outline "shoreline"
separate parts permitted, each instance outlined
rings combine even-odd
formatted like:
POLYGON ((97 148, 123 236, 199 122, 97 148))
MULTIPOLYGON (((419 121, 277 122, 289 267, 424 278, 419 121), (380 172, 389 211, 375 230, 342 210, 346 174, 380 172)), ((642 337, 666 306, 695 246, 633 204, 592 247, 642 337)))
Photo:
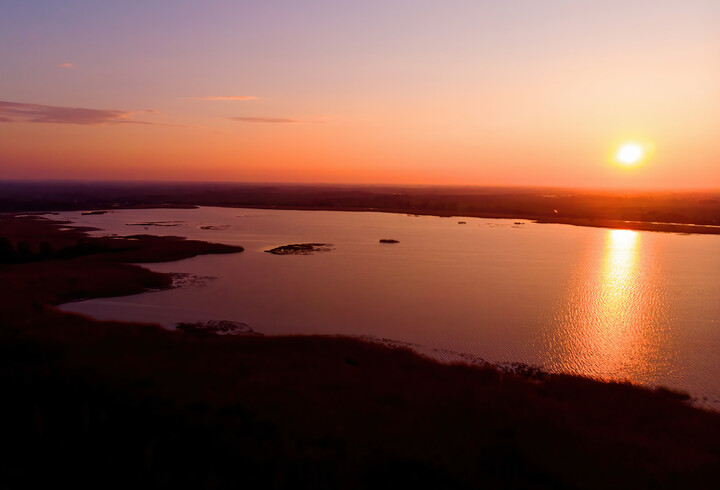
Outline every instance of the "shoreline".
MULTIPOLYGON (((441 213, 429 211, 396 209, 362 208, 346 207, 348 208, 331 207, 289 206, 226 205, 208 205, 207 207, 218 207, 248 209, 283 210, 312 211, 365 212, 371 212, 452 218, 472 218, 522 220, 543 224, 563 224, 575 226, 614 229, 625 229, 637 231, 646 231, 682 234, 707 234, 720 235, 720 225, 710 225, 687 223, 670 223, 584 218, 550 218, 533 215, 522 214, 482 213, 441 213)), ((197 207, 205 207, 203 204, 197 207)))
MULTIPOLYGON (((200 204, 196 205, 152 205, 144 206, 93 208, 95 210, 106 212, 117 210, 138 209, 196 209, 200 207, 212 207, 246 209, 302 211, 372 212, 396 214, 405 214, 411 216, 430 216, 450 218, 472 218, 522 220, 542 224, 560 224, 583 227, 587 227, 681 234, 687 234, 720 235, 720 225, 714 225, 690 223, 674 223, 628 220, 604 219, 573 217, 560 217, 554 218, 536 215, 520 213, 511 214, 503 213, 496 213, 468 212, 459 214, 454 212, 443 213, 439 212, 411 209, 387 209, 367 207, 336 207, 302 206, 255 205, 220 204, 200 204)), ((51 210, 45 213, 37 212, 31 214, 51 214, 51 210)))
POLYGON ((506 487, 511 488, 659 486, 671 488, 713 488, 720 463, 720 414, 687 405, 684 395, 664 389, 651 389, 567 375, 532 376, 502 372, 490 365, 440 364, 407 350, 336 336, 195 335, 140 323, 107 322, 61 312, 51 305, 80 294, 102 297, 139 292, 154 286, 167 287, 167 277, 123 260, 175 260, 199 253, 231 253, 205 242, 143 236, 129 250, 122 241, 94 238, 65 224, 36 218, 0 219, 0 237, 13 229, 12 244, 27 239, 33 249, 45 240, 56 254, 66 247, 77 247, 75 256, 47 258, 37 256, 26 262, 0 265, 0 383, 7 401, 0 406, 0 429, 5 436, 0 448, 0 482, 8 488, 40 488, 57 481, 75 481, 78 488, 88 488, 114 474, 112 487, 158 488, 158 481, 180 488, 249 486, 287 488, 376 488, 417 477, 416 488, 506 487))
POLYGON ((690 191, 650 191, 573 189, 569 188, 423 186, 350 186, 234 183, 148 183, 18 182, 10 183, 0 181, 0 210, 6 212, 71 211, 154 208, 191 208, 202 205, 241 208, 310 210, 368 211, 440 216, 471 217, 494 219, 519 219, 551 223, 675 233, 720 234, 720 190, 690 191))
MULTIPOLYGON (((368 337, 363 339, 364 335, 347 335, 348 337, 392 347, 405 346, 417 354, 430 360, 442 364, 449 364, 460 362, 476 365, 490 365, 502 372, 526 375, 534 379, 541 377, 556 375, 567 375, 583 377, 601 382, 630 382, 612 378, 594 377, 587 374, 551 371, 540 365, 531 364, 515 359, 508 359, 497 361, 489 361, 467 352, 459 351, 445 351, 446 359, 431 354, 434 349, 418 345, 410 344, 401 339, 385 339, 368 337)), ((660 383, 646 385, 637 383, 632 384, 642 389, 651 389, 659 388, 673 391, 686 398, 692 406, 702 409, 720 413, 720 405, 715 397, 710 397, 710 401, 702 394, 688 392, 681 386, 666 386, 660 383)), ((393 211, 369 209, 339 209, 279 207, 233 206, 213 206, 219 208, 242 209, 257 209, 299 211, 375 212, 398 214, 407 214, 401 211, 393 211)), ((556 221, 548 221, 534 220, 535 223, 562 224, 574 224, 578 226, 612 228, 615 223, 608 220, 590 220, 585 224, 556 221)), ((461 216, 450 214, 445 215, 433 214, 421 215, 451 218, 456 218, 461 216)), ((654 223, 651 225, 666 226, 690 226, 688 225, 663 223, 654 223)), ((639 223, 638 231, 661 231, 641 227, 645 223, 639 223)), ((69 303, 99 298, 88 297, 71 300, 69 303)), ((72 225, 76 230, 92 230, 93 228, 72 225)), ((493 216, 492 219, 518 219, 505 216, 493 216)), ((168 330, 173 330, 173 324, 167 323, 162 327, 168 330)), ((298 247, 299 244, 276 247, 282 249, 286 247, 298 247)), ((292 334, 284 335, 308 335, 302 333, 292 334)), ((139 320, 115 320, 118 321, 143 321, 139 320)), ((480 218, 491 219, 487 215, 480 218)), ((669 229, 660 232, 671 232, 669 229)), ((322 244, 305 244, 309 245, 324 245, 322 244)), ((258 333, 265 335, 264 331, 258 333)), ((164 207, 158 209, 168 209, 164 207)))

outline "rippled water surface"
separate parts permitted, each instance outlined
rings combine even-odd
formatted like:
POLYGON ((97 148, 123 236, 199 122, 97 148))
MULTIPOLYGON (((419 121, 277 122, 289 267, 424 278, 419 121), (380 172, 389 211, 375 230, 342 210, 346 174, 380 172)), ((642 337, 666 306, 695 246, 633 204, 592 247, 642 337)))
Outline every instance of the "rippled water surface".
POLYGON ((542 366, 546 369, 683 389, 698 397, 701 405, 720 406, 720 236, 680 235, 472 218, 447 218, 378 213, 201 208, 181 209, 120 210, 101 215, 60 214, 76 223, 101 229, 95 233, 177 235, 246 247, 241 254, 202 256, 182 261, 148 265, 153 270, 214 277, 205 284, 132 296, 67 304, 64 309, 106 319, 154 321, 169 327, 180 321, 232 320, 242 322, 265 334, 337 334, 366 335, 414 344, 417 349, 447 361, 460 353, 496 362, 518 361, 542 366), (312 255, 271 255, 263 251, 277 246, 305 242, 334 243, 334 251, 312 255), (170 222, 176 226, 129 226, 145 222, 170 222), (378 244, 383 237, 400 240, 397 244, 378 244))

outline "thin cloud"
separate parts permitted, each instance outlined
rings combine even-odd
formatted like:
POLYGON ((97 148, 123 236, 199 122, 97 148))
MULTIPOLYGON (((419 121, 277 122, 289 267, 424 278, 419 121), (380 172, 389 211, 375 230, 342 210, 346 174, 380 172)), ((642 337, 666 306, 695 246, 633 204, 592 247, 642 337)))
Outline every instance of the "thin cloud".
POLYGON ((72 63, 62 63, 58 65, 58 66, 62 68, 71 69, 75 68, 75 65, 72 63))
POLYGON ((90 125, 117 124, 155 124, 147 122, 128 119, 134 113, 127 111, 107 110, 50 106, 46 105, 0 101, 0 122, 13 123, 23 122, 69 124, 90 125))
POLYGON ((241 122, 250 123, 306 123, 321 124, 329 122, 327 121, 320 121, 304 120, 289 118, 267 117, 230 117, 229 119, 241 122))
POLYGON ((257 100, 260 98, 253 96, 211 96, 207 97, 190 97, 195 100, 216 101, 221 101, 244 100, 257 100))
POLYGON ((295 119, 287 118, 263 117, 231 117, 230 119, 241 122, 250 123, 299 123, 303 121, 295 119))

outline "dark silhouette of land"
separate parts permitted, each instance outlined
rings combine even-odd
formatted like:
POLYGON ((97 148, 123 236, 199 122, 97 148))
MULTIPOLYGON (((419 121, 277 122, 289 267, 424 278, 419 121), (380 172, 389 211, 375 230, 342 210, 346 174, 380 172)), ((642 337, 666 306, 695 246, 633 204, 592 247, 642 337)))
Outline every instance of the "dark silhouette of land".
POLYGON ((320 252, 326 252, 334 250, 333 244, 323 243, 304 243, 300 244, 290 244, 277 247, 264 251, 276 255, 308 255, 320 252))
POLYGON ((0 234, 5 252, 0 274, 0 487, 10 489, 48 488, 68 484, 75 488, 374 488, 588 488, 718 488, 720 480, 720 415, 688 406, 684 394, 531 371, 525 376, 503 372, 492 366, 441 365, 404 350, 338 337, 266 337, 254 335, 213 335, 213 331, 233 330, 224 325, 194 326, 173 333, 152 325, 101 321, 56 310, 55 305, 76 299, 130 294, 171 285, 171 277, 126 263, 175 260, 203 253, 235 253, 242 249, 196 241, 138 235, 133 240, 90 238, 81 229, 59 230, 65 224, 39 218, 0 215, 0 234))
POLYGON ((101 210, 134 207, 193 207, 198 205, 292 209, 362 211, 377 211, 416 214, 516 219, 521 218, 551 223, 685 233, 701 233, 720 234, 720 191, 649 192, 606 191, 536 188, 383 186, 354 186, 211 183, 146 183, 0 182, 0 211, 101 210))

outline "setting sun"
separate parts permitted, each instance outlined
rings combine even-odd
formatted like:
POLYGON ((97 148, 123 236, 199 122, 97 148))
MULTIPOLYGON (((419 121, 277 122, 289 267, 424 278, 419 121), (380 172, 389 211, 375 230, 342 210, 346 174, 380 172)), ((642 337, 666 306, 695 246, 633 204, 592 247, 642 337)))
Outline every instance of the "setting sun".
POLYGON ((621 146, 616 153, 616 159, 620 164, 628 166, 635 165, 641 162, 645 154, 644 148, 638 144, 634 143, 628 143, 621 146))

